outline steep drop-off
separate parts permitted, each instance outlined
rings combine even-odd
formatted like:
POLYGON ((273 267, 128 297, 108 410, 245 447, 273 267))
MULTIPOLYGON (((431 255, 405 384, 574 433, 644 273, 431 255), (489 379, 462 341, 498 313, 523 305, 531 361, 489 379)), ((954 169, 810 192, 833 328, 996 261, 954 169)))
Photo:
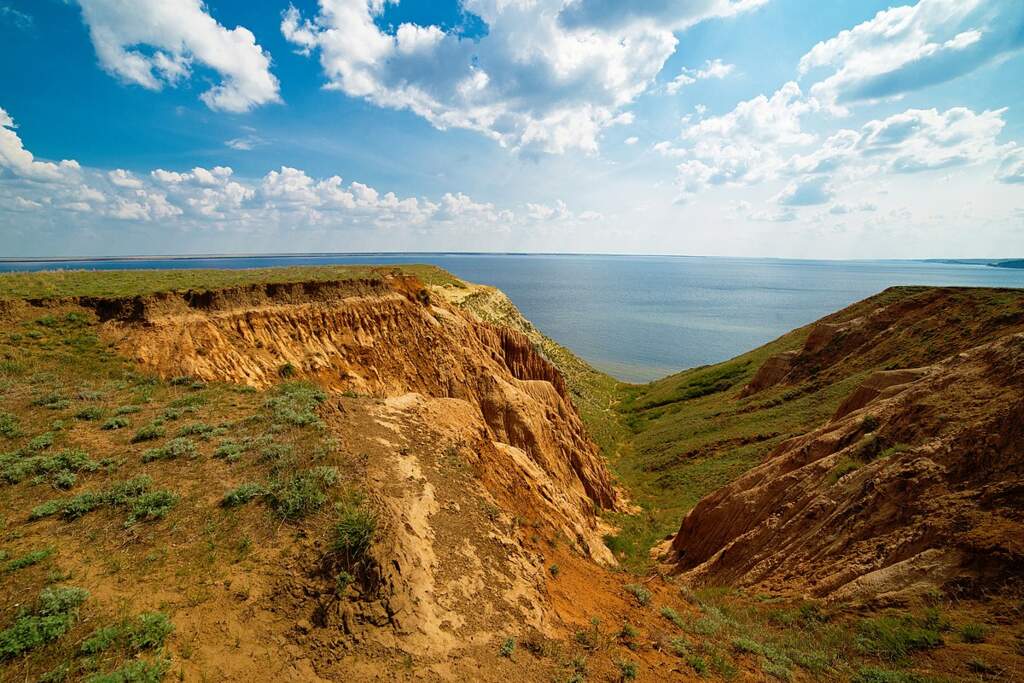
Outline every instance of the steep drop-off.
POLYGON ((703 499, 686 515, 665 559, 688 580, 802 592, 835 600, 902 601, 938 590, 966 597, 1018 586, 1024 564, 1024 296, 1012 291, 934 289, 886 293, 812 326, 802 346, 768 358, 733 401, 763 400, 762 392, 812 392, 823 383, 860 378, 854 389, 841 397, 830 421, 778 444, 758 466, 703 499))

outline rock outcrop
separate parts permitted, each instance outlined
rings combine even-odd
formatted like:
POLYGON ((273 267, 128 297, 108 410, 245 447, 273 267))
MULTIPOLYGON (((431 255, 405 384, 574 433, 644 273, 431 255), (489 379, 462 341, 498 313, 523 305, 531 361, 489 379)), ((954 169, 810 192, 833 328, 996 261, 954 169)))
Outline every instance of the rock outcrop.
POLYGON ((204 380, 230 381, 263 387, 291 376, 312 378, 339 393, 393 398, 414 394, 430 399, 458 400, 470 405, 479 422, 472 448, 479 455, 481 476, 499 499, 512 500, 519 494, 529 495, 519 503, 564 533, 597 560, 613 561, 600 539, 601 531, 595 512, 600 508, 615 508, 617 495, 608 473, 571 402, 558 369, 536 352, 527 336, 515 330, 490 325, 433 296, 414 277, 392 276, 362 280, 249 286, 212 292, 167 293, 151 297, 89 301, 105 321, 106 333, 123 352, 166 377, 185 375, 204 380), (536 482, 549 481, 547 490, 536 482))
MULTIPOLYGON (((694 581, 802 592, 831 599, 897 601, 938 588, 967 593, 1020 580, 1024 566, 1024 332, 983 325, 990 340, 926 367, 873 373, 842 404, 831 421, 810 433, 785 441, 758 466, 704 499, 685 517, 667 556, 673 570, 694 581)), ((885 326, 892 311, 881 310, 874 317, 812 333, 798 357, 842 358, 845 344, 877 354, 893 353, 869 344, 872 337, 906 337, 909 325, 885 326)))

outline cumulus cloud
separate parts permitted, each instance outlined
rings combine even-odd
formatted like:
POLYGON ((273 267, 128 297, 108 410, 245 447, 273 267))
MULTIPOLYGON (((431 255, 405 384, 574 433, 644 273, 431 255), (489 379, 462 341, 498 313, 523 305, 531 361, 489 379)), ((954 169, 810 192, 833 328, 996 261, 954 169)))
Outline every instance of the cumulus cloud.
POLYGON ((706 61, 704 67, 699 69, 690 69, 684 67, 676 77, 666 85, 666 91, 671 94, 675 94, 685 86, 693 84, 701 80, 714 79, 723 79, 734 71, 735 65, 725 63, 720 59, 706 61))
POLYGON ((1024 184, 1024 147, 1020 147, 1013 145, 1008 149, 999 166, 996 177, 1002 182, 1012 184, 1024 184))
POLYGON ((574 212, 560 199, 552 205, 528 203, 519 211, 476 200, 462 192, 446 192, 438 199, 399 196, 357 181, 345 182, 339 175, 317 178, 300 169, 285 165, 258 178, 237 178, 231 166, 195 167, 188 170, 154 169, 146 174, 122 169, 81 168, 72 161, 61 165, 36 160, 15 135, 12 119, 0 108, 0 201, 0 210, 36 213, 51 218, 58 211, 62 219, 120 221, 199 229, 209 226, 249 231, 263 226, 275 229, 309 226, 321 229, 357 226, 457 230, 481 229, 507 232, 515 226, 527 228, 541 224, 556 226, 599 220, 601 215, 592 211, 574 212))
POLYGON ((783 165, 786 148, 810 144, 816 137, 803 129, 802 117, 821 108, 815 99, 804 97, 799 86, 790 81, 770 96, 761 95, 740 103, 731 111, 722 115, 705 118, 695 123, 687 123, 681 133, 682 147, 666 142, 655 145, 655 150, 664 155, 686 158, 677 167, 677 184, 684 195, 694 194, 710 185, 737 184, 754 184, 774 176, 783 165))
POLYGON ((920 0, 916 5, 897 7, 879 12, 875 17, 814 46, 800 61, 800 74, 819 81, 811 89, 812 95, 841 106, 849 103, 889 98, 957 78, 1014 51, 1024 48, 1024 4, 1018 0, 920 0))
POLYGON ((79 164, 73 160, 64 160, 57 163, 37 161, 32 153, 24 148, 22 141, 16 131, 17 127, 13 119, 4 109, 0 107, 0 169, 5 169, 16 177, 39 181, 54 181, 58 182, 72 180, 79 169, 79 164))
POLYGON ((834 192, 828 183, 828 178, 824 176, 814 176, 791 182, 774 198, 775 203, 785 206, 807 206, 823 204, 828 202, 834 197, 834 192))
POLYGON ((487 34, 473 40, 435 26, 400 25, 393 34, 385 32, 376 23, 386 4, 380 0, 322 0, 318 14, 306 19, 292 6, 284 13, 280 29, 302 55, 317 51, 328 87, 383 107, 410 110, 439 129, 460 128, 478 131, 508 148, 529 152, 562 153, 571 149, 595 152, 602 130, 631 120, 624 109, 650 86, 678 43, 673 31, 711 17, 731 15, 758 6, 762 1, 703 0, 694 4, 663 1, 642 4, 583 0, 534 0, 530 2, 499 0, 465 0, 463 7, 486 23, 487 34))
POLYGON ((977 113, 964 107, 955 107, 946 111, 910 109, 883 119, 869 121, 858 131, 844 129, 830 136, 821 147, 806 154, 796 154, 788 161, 786 169, 794 173, 829 173, 859 165, 869 172, 911 173, 990 162, 1003 156, 1007 147, 999 144, 996 139, 1005 124, 1003 117, 1006 109, 992 110, 977 113))
POLYGON ((191 77, 193 64, 197 63, 219 75, 220 82, 201 94, 200 98, 211 109, 242 113, 263 104, 280 101, 278 80, 270 71, 270 55, 256 42, 251 30, 241 26, 228 30, 209 15, 202 0, 181 0, 172 3, 165 0, 78 0, 100 63, 104 69, 126 82, 152 90, 175 85, 191 77))

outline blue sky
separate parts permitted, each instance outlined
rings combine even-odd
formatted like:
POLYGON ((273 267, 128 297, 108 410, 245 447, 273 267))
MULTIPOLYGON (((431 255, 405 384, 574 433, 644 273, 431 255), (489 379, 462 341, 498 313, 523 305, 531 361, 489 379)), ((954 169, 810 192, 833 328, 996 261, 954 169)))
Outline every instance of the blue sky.
POLYGON ((1024 6, 1017 0, 922 0, 917 3, 769 0, 614 0, 512 0, 243 2, 239 0, 0 0, 0 256, 385 250, 555 251, 827 257, 995 257, 1024 254, 1024 6))

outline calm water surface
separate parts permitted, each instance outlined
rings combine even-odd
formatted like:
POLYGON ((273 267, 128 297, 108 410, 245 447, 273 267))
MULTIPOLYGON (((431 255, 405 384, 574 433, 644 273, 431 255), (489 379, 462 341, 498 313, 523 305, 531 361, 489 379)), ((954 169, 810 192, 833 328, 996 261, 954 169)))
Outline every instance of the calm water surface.
POLYGON ((540 329, 599 368, 627 381, 647 381, 678 370, 723 361, 894 284, 1024 287, 1024 270, 913 261, 823 261, 690 257, 566 255, 384 254, 374 255, 285 256, 56 262, 0 262, 0 270, 167 268, 235 268, 346 263, 432 263, 468 280, 500 287, 540 329))

